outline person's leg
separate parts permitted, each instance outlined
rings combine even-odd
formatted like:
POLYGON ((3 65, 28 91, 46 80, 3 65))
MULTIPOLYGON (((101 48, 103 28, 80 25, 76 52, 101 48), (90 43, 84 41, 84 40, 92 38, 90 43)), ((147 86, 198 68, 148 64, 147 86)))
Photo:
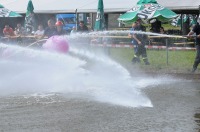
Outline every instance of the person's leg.
POLYGON ((139 61, 138 51, 139 53, 138 49, 138 45, 137 41, 133 40, 132 43, 134 47, 134 57, 132 59, 132 63, 134 64, 141 61, 139 61))
POLYGON ((200 46, 198 44, 196 47, 196 55, 195 60, 193 66, 192 72, 195 72, 199 63, 200 63, 200 46))
POLYGON ((136 53, 138 49, 138 44, 134 44, 134 53, 136 53))
POLYGON ((140 58, 139 58, 142 52, 142 45, 138 45, 137 48, 137 49, 132 60, 132 63, 136 63, 136 62, 140 63, 140 58))
POLYGON ((145 45, 143 45, 142 50, 142 58, 145 64, 145 65, 149 65, 150 64, 148 60, 146 50, 145 45))
POLYGON ((132 40, 131 42, 133 46, 134 54, 138 51, 137 50, 138 46, 136 45, 138 45, 137 42, 138 41, 132 40))

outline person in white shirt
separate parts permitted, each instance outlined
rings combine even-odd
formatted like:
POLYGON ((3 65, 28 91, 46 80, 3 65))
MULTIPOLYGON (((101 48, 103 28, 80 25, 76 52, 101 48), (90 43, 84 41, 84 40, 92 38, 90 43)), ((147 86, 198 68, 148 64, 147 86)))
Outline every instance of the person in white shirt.
POLYGON ((15 27, 15 32, 14 30, 15 35, 24 35, 25 33, 25 29, 20 25, 22 24, 18 23, 16 29, 15 27))
POLYGON ((70 35, 76 33, 77 31, 76 32, 76 27, 74 25, 70 33, 70 35))
POLYGON ((35 37, 36 38, 40 39, 44 34, 44 30, 43 25, 39 25, 38 28, 38 30, 34 33, 35 37))

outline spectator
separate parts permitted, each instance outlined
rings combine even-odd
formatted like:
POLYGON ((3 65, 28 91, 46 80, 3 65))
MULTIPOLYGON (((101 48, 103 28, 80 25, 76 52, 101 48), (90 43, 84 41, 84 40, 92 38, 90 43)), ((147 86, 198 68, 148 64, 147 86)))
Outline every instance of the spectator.
POLYGON ((25 33, 25 29, 20 25, 22 24, 18 23, 16 28, 15 29, 15 35, 24 35, 25 33))
POLYGON ((12 37, 15 36, 13 29, 8 25, 5 25, 5 28, 3 29, 3 33, 5 37, 6 38, 2 38, 1 41, 5 43, 13 43, 16 38, 12 37))
MULTIPOLYGON (((159 41, 161 45, 165 45, 166 41, 165 43, 165 38, 161 37, 162 38, 158 38, 158 43, 159 41)), ((166 33, 163 27, 160 27, 160 32, 158 33, 162 34, 166 34, 166 33)))
POLYGON ((67 34, 66 30, 63 29, 63 23, 60 21, 58 21, 55 23, 56 29, 55 35, 66 35, 67 34))
POLYGON ((153 22, 150 21, 151 25, 151 28, 154 33, 159 33, 160 32, 161 22, 161 21, 154 19, 152 20, 153 22))
POLYGON ((44 34, 44 30, 43 25, 40 24, 38 27, 38 30, 34 33, 35 37, 36 38, 40 39, 44 34))
POLYGON ((55 24, 53 20, 51 19, 49 20, 48 21, 48 27, 46 28, 42 37, 43 37, 47 36, 48 38, 54 35, 55 35, 56 31, 55 25, 53 24, 55 24))
MULTIPOLYGON (((77 31, 79 33, 88 33, 89 31, 88 27, 85 25, 83 21, 80 21, 79 24, 77 31)), ((83 43, 87 45, 89 44, 91 40, 90 39, 89 37, 85 37, 81 39, 80 38, 81 43, 83 43)), ((87 49, 89 47, 88 45, 87 49)))
POLYGON ((76 33, 77 31, 76 32, 76 27, 74 25, 70 33, 70 35, 76 33))
POLYGON ((13 29, 8 25, 5 25, 5 29, 4 27, 3 32, 4 36, 8 37, 11 36, 15 36, 13 29))
POLYGON ((88 28, 84 23, 83 21, 80 21, 79 24, 77 31, 78 32, 88 32, 88 28))
POLYGON ((163 27, 160 27, 160 34, 166 34, 166 33, 163 27))

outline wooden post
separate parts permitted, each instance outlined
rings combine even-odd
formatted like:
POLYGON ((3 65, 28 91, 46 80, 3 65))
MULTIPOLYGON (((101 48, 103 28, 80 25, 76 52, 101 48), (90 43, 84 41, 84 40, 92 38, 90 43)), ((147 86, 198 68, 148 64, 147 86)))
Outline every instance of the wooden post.
POLYGON ((181 19, 181 26, 180 24, 181 28, 181 35, 183 35, 183 20, 182 16, 183 18, 182 12, 180 17, 181 19))
POLYGON ((76 31, 78 28, 78 20, 79 22, 78 17, 77 9, 75 10, 76 22, 76 31))
POLYGON ((168 55, 168 38, 166 38, 166 62, 168 66, 168 58, 169 60, 168 55))

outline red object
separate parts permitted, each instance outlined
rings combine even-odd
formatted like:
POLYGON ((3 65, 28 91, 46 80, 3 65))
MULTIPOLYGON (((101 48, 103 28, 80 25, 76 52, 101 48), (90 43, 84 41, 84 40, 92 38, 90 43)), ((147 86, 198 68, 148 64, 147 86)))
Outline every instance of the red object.
POLYGON ((60 21, 57 21, 55 25, 58 26, 62 26, 64 24, 60 21))
POLYGON ((14 32, 12 28, 8 27, 10 28, 5 28, 4 27, 3 32, 5 36, 7 35, 11 36, 14 36, 14 32))

